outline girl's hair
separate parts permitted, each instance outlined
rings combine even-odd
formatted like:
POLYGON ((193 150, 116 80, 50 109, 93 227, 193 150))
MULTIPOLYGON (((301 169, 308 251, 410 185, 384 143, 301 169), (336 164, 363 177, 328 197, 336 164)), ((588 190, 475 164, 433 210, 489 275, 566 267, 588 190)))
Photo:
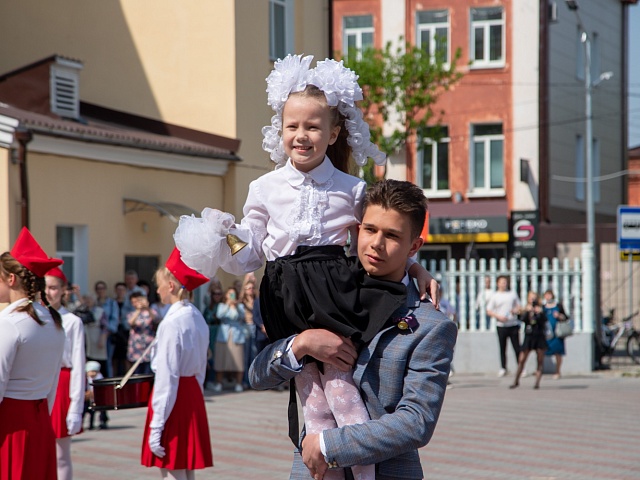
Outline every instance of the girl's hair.
POLYGON ((44 323, 38 316, 34 307, 33 303, 37 301, 37 294, 40 293, 41 300, 48 309, 57 328, 62 328, 62 320, 58 311, 52 307, 47 299, 45 291, 45 279, 37 276, 21 264, 9 253, 5 252, 0 257, 0 274, 4 280, 9 274, 13 274, 20 279, 22 289, 27 295, 29 302, 17 308, 16 311, 28 313, 38 324, 43 325, 44 323))
MULTIPOLYGON (((335 168, 345 173, 355 175, 357 169, 354 161, 351 161, 351 148, 347 142, 349 133, 345 125, 345 118, 340 114, 337 106, 327 106, 330 112, 330 122, 332 127, 339 126, 340 130, 338 137, 334 143, 328 146, 326 153, 335 168)), ((323 91, 314 85, 308 85, 303 91, 290 93, 289 97, 294 96, 299 96, 303 98, 313 98, 327 104, 326 97, 323 91)))
POLYGON ((193 293, 182 287, 182 283, 175 277, 167 267, 161 267, 154 273, 154 278, 157 285, 158 281, 157 281, 160 276, 161 277, 168 281, 170 280, 175 282, 176 284, 180 285, 179 300, 187 300, 192 301, 193 297, 193 293))
POLYGON ((253 296, 253 301, 257 300, 255 291, 256 287, 256 284, 254 280, 251 279, 243 281, 242 290, 239 296, 239 300, 241 303, 245 302, 248 298, 247 294, 246 294, 245 290, 248 285, 252 285, 254 289, 253 296))

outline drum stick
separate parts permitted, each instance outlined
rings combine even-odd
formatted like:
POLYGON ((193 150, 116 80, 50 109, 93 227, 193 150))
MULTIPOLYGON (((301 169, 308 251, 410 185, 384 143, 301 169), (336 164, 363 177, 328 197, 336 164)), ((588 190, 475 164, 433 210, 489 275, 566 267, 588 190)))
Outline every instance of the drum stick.
POLYGON ((125 375, 120 383, 114 388, 118 389, 122 389, 126 384, 129 379, 133 374, 139 365, 155 343, 155 338, 151 343, 145 350, 142 354, 125 375))

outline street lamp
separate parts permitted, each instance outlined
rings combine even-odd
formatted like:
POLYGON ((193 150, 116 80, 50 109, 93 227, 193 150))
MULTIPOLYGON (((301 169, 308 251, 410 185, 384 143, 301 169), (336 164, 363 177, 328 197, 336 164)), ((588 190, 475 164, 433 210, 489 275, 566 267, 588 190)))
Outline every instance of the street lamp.
POLYGON ((583 325, 583 327, 594 328, 597 337, 600 338, 599 323, 597 319, 599 315, 596 302, 597 298, 596 276, 595 223, 595 214, 593 188, 593 158, 592 144, 593 140, 592 125, 592 89, 602 81, 611 78, 612 72, 602 73, 595 85, 591 79, 591 40, 581 20, 578 10, 578 4, 576 0, 565 0, 568 8, 575 13, 581 34, 581 41, 584 45, 585 55, 585 155, 586 181, 586 216, 587 238, 586 248, 582 247, 585 261, 585 287, 584 296, 586 301, 584 305, 584 318, 593 320, 590 325, 583 325))

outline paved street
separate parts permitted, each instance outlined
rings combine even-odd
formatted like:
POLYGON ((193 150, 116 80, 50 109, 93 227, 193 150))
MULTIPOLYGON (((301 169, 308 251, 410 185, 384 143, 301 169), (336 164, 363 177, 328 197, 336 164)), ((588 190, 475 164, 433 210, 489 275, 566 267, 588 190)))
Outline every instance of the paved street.
MULTIPOLYGON (((616 371, 553 380, 549 374, 543 378, 540 390, 533 390, 533 377, 524 378, 519 389, 508 390, 512 377, 499 378, 490 376, 454 376, 436 432, 430 444, 421 451, 426 478, 430 480, 475 479, 525 479, 532 480, 579 479, 628 480, 640 478, 640 376, 640 368, 628 367, 628 377, 616 371)), ((197 473, 197 479, 288 479, 292 447, 286 435, 286 406, 289 393, 247 391, 243 393, 207 394, 207 408, 212 436, 215 467, 197 473)), ((105 431, 87 431, 73 441, 72 451, 75 479, 159 479, 159 471, 139 466, 139 455, 145 408, 111 412, 110 429, 105 431)))

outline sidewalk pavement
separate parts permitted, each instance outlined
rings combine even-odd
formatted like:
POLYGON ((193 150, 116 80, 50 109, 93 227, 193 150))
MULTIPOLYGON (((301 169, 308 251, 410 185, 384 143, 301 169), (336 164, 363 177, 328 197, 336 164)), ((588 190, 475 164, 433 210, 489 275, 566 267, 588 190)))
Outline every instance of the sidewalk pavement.
MULTIPOLYGON (((627 370, 627 377, 617 372, 602 372, 553 380, 549 374, 544 376, 539 390, 533 390, 533 377, 522 378, 519 389, 509 390, 513 377, 457 375, 451 378, 452 388, 447 392, 444 407, 435 433, 430 443, 420 451, 427 480, 479 479, 576 480, 628 480, 640 478, 640 367, 627 370)), ((197 479, 233 480, 240 479, 288 479, 293 447, 287 436, 286 412, 288 392, 261 392, 249 390, 242 393, 206 394, 206 403, 211 433, 215 467, 196 472, 197 479)), ((109 430, 86 431, 72 440, 72 456, 75 480, 160 479, 159 469, 142 467, 139 463, 141 440, 146 408, 110 411, 109 430)))

